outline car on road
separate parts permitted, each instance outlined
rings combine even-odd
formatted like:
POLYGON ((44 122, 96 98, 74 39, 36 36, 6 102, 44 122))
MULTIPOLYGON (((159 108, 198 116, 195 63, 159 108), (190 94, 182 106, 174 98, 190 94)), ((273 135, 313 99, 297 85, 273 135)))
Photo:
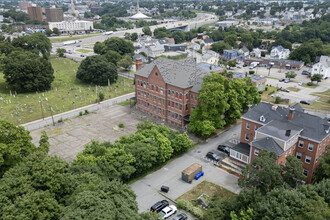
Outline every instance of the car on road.
POLYGON ((290 91, 284 88, 281 88, 281 91, 289 93, 290 91))
POLYGON ((220 161, 221 159, 218 155, 212 152, 208 152, 206 155, 206 157, 216 161, 220 161))
POLYGON ((284 83, 289 83, 290 81, 289 77, 288 79, 287 77, 284 81, 284 83))
POLYGON ((310 105, 310 102, 303 100, 301 100, 300 103, 303 104, 310 105))
POLYGON ((171 220, 187 220, 188 218, 186 214, 185 213, 181 213, 177 215, 171 220))
POLYGON ((78 45, 75 47, 80 47, 80 45, 78 45))
POLYGON ((305 70, 303 70, 301 74, 304 75, 310 75, 310 72, 309 72, 305 70))
POLYGON ((225 152, 227 154, 231 153, 230 152, 230 148, 228 146, 222 145, 218 145, 217 149, 220 151, 225 152))
POLYGON ((164 200, 160 201, 154 204, 150 209, 150 211, 159 213, 160 211, 169 205, 169 202, 167 200, 164 200))
POLYGON ((80 55, 80 57, 86 57, 84 55, 80 55))
POLYGON ((167 207, 166 207, 163 209, 162 210, 160 213, 160 217, 157 219, 166 219, 168 218, 177 212, 177 207, 175 205, 171 205, 167 207))
POLYGON ((284 82, 286 80, 284 79, 280 79, 279 82, 284 82))

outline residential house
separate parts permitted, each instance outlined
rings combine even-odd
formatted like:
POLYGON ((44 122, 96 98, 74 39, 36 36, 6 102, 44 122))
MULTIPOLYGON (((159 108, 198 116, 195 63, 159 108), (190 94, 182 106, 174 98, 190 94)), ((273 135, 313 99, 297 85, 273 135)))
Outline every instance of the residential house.
POLYGON ((148 57, 152 57, 154 58, 161 55, 165 52, 165 49, 163 44, 154 44, 156 45, 149 46, 147 50, 147 53, 148 57))
POLYGON ((327 119, 306 113, 298 103, 288 108, 275 105, 268 103, 262 102, 252 107, 248 112, 242 116, 240 143, 230 150, 230 159, 245 164, 252 163, 254 158, 258 157, 259 153, 263 150, 267 150, 275 153, 277 157, 277 164, 285 165, 287 156, 292 155, 297 157, 303 164, 303 172, 306 177, 304 181, 309 184, 320 162, 320 158, 327 153, 327 148, 330 144, 330 124, 327 119))
POLYGON ((203 39, 201 43, 202 43, 206 46, 211 46, 214 42, 212 38, 205 38, 207 39, 203 39))
POLYGON ((311 74, 313 75, 317 74, 321 74, 323 78, 330 77, 330 57, 328 56, 321 56, 319 62, 313 65, 312 71, 311 74))
POLYGON ((169 51, 177 52, 175 51, 185 52, 186 50, 186 45, 184 44, 166 44, 168 45, 164 45, 165 52, 171 52, 169 51))
POLYGON ((229 50, 224 50, 223 53, 222 58, 225 60, 230 61, 228 60, 233 60, 239 62, 243 61, 244 60, 244 56, 240 53, 238 49, 233 49, 229 50))
POLYGON ((290 51, 289 49, 286 49, 281 46, 273 46, 271 52, 270 56, 272 57, 270 58, 277 59, 287 59, 289 57, 290 51))
POLYGON ((189 58, 178 60, 172 60, 161 57, 148 64, 143 65, 138 64, 136 68, 137 70, 135 74, 135 83, 137 103, 136 108, 162 120, 167 121, 179 126, 185 126, 189 121, 191 110, 195 108, 198 102, 198 92, 201 88, 202 79, 206 75, 210 73, 198 67, 193 59, 189 58))
POLYGON ((203 50, 202 54, 198 53, 200 52, 192 51, 190 52, 190 56, 194 58, 197 64, 202 62, 210 64, 217 65, 219 60, 219 54, 213 51, 209 50, 203 50))
POLYGON ((248 58, 250 53, 250 52, 244 45, 243 47, 239 49, 239 53, 241 54, 246 58, 248 58))
POLYGON ((266 78, 262 76, 258 76, 253 74, 247 74, 238 72, 234 72, 233 74, 233 78, 240 79, 245 79, 243 78, 247 77, 251 78, 253 85, 257 87, 258 91, 264 91, 266 84, 266 78))
POLYGON ((261 58, 261 50, 258 48, 254 48, 250 54, 252 57, 261 58))
POLYGON ((198 67, 199 67, 204 70, 210 72, 219 73, 223 71, 224 69, 224 68, 214 64, 210 64, 205 62, 199 62, 201 63, 197 63, 198 67))
POLYGON ((142 63, 146 63, 147 61, 146 57, 144 55, 138 54, 134 54, 132 58, 133 62, 137 62, 135 61, 140 59, 142 62, 142 63))

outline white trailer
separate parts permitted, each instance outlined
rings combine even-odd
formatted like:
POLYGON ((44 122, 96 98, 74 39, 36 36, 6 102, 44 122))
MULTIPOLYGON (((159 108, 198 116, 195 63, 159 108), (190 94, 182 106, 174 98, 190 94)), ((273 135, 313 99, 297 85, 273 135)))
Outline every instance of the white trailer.
POLYGON ((80 42, 77 40, 69 40, 71 41, 67 41, 63 42, 64 47, 65 46, 78 43, 80 42))
POLYGON ((108 31, 110 32, 104 32, 103 35, 109 35, 113 34, 113 31, 108 31))

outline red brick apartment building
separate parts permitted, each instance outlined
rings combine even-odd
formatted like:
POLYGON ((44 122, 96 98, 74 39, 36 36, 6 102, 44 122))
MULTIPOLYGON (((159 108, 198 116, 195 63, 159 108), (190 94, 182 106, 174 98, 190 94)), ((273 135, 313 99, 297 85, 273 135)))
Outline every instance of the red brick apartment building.
POLYGON ((240 143, 231 149, 230 158, 245 164, 252 163, 253 159, 258 156, 260 151, 265 150, 275 152, 278 158, 276 164, 285 164, 287 155, 294 155, 303 162, 303 171, 306 176, 305 182, 310 183, 321 158, 327 151, 327 149, 330 144, 330 123, 325 119, 304 112, 304 110, 299 104, 286 108, 262 102, 257 105, 252 107, 247 113, 242 116, 240 143))
POLYGON ((192 58, 188 58, 180 60, 172 60, 160 57, 149 64, 143 65, 137 60, 137 70, 135 74, 136 95, 137 103, 137 108, 150 114, 162 120, 170 122, 182 127, 188 123, 191 109, 195 108, 198 102, 198 92, 201 88, 202 79, 208 72, 199 68, 192 58))

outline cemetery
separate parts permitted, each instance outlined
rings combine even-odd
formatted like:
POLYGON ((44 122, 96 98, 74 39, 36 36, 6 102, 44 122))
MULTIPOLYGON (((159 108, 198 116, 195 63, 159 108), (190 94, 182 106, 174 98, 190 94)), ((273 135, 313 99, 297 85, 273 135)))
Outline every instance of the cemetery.
POLYGON ((53 67, 55 79, 53 81, 51 89, 47 91, 41 91, 33 93, 17 93, 16 91, 12 91, 6 83, 2 73, 0 71, 0 119, 9 121, 17 125, 40 119, 71 110, 81 107, 99 102, 101 97, 105 100, 136 91, 134 90, 133 80, 118 76, 117 82, 104 86, 100 86, 83 83, 76 79, 76 74, 79 64, 71 60, 64 58, 59 58, 51 57, 50 61, 53 67))

